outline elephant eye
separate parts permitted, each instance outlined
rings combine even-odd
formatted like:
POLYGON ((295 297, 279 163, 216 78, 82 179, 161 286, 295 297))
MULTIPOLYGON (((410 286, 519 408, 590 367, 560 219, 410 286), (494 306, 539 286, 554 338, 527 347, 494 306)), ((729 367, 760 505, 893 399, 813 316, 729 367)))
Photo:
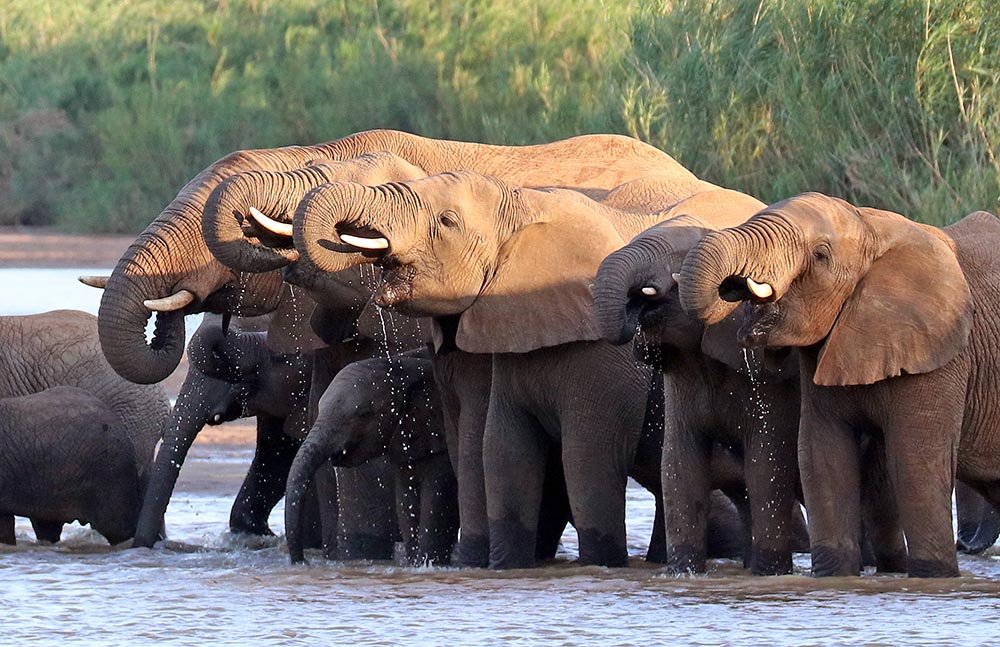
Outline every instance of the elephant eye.
POLYGON ((440 224, 445 227, 452 228, 457 227, 459 223, 458 220, 458 216, 453 210, 447 210, 438 215, 438 219, 440 224))
POLYGON ((830 260, 831 252, 829 245, 824 242, 819 244, 813 249, 812 256, 817 261, 825 263, 830 260))

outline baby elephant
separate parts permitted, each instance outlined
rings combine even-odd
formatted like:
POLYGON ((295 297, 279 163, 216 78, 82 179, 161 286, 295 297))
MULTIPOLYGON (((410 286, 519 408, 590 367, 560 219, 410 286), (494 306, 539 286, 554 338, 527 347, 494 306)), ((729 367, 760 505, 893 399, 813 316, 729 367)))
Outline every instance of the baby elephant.
POLYGON ((74 521, 90 525, 114 545, 133 537, 142 500, 140 474, 147 466, 137 461, 136 452, 120 417, 98 398, 79 388, 60 386, 30 395, 0 399, 0 543, 15 545, 14 515, 29 517, 40 540, 58 541, 62 524, 74 521))
POLYGON ((302 498, 315 471, 328 459, 336 466, 354 467, 385 454, 399 469, 396 482, 398 520, 409 565, 449 564, 458 530, 457 485, 446 449, 441 405, 433 382, 431 362, 427 357, 406 354, 390 358, 368 359, 351 364, 338 373, 320 400, 318 417, 294 460, 287 482, 285 511, 286 533, 292 563, 304 562, 301 534, 302 498))

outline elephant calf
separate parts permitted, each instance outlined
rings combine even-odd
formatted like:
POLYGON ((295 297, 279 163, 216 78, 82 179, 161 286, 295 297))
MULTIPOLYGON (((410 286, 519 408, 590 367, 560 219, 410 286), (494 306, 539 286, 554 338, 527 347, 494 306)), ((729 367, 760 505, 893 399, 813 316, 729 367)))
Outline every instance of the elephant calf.
POLYGON ((0 543, 15 545, 14 515, 29 517, 40 540, 58 541, 62 524, 76 520, 83 524, 88 523, 114 545, 133 537, 141 505, 141 474, 147 465, 137 458, 137 453, 120 417, 98 398, 79 388, 60 386, 30 395, 0 399, 0 543))
POLYGON ((415 565, 449 563, 458 532, 457 485, 446 450, 440 401, 433 383, 431 361, 422 357, 405 355, 386 359, 381 358, 359 361, 343 369, 335 378, 320 400, 317 420, 295 458, 288 479, 286 494, 286 534, 292 562, 303 562, 301 527, 302 498, 315 471, 327 460, 338 466, 354 467, 385 455, 399 468, 396 483, 398 520, 406 551, 407 563, 415 565))

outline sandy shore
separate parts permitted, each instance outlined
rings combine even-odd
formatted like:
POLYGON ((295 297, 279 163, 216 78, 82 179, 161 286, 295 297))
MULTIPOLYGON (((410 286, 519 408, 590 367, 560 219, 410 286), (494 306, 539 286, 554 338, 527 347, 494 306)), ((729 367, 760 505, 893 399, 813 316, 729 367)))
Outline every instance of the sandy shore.
MULTIPOLYGON (((23 227, 0 227, 0 268, 83 268, 112 269, 136 236, 108 235, 78 235, 61 233, 45 228, 23 227)), ((206 426, 198 436, 195 444, 245 447, 255 442, 255 421, 251 418, 212 427, 206 426)), ((163 384, 172 398, 176 397, 187 371, 186 357, 177 369, 163 384)))

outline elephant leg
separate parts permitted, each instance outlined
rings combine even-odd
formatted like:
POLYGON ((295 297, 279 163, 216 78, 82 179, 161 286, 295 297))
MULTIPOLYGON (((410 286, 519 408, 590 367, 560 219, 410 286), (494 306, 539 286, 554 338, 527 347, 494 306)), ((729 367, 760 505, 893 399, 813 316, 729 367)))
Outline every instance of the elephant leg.
POLYGON ((15 520, 13 514, 0 514, 0 544, 7 545, 16 545, 15 528, 15 520))
POLYGON ((993 546, 1000 535, 1000 515, 991 503, 970 486, 958 481, 955 490, 955 494, 958 523, 958 538, 957 547, 959 551, 968 554, 978 554, 993 546))
POLYGON ((396 519, 395 490, 395 475, 398 469, 389 463, 387 457, 380 457, 357 467, 346 468, 336 467, 339 507, 340 533, 338 537, 338 559, 389 560, 394 557, 394 544, 399 532, 396 519))
POLYGON ((398 467, 396 478, 396 503, 397 523, 402 539, 405 555, 405 564, 414 565, 418 563, 419 539, 419 530, 422 522, 421 493, 421 484, 414 467, 409 465, 403 465, 398 467))
POLYGON ((454 352, 435 356, 433 363, 435 381, 441 394, 445 417, 449 451, 458 484, 461 530, 455 553, 455 566, 485 568, 490 564, 490 547, 485 478, 483 459, 484 436, 489 405, 492 376, 492 359, 488 356, 454 352))
POLYGON ((42 541, 50 543, 59 543, 64 524, 62 521, 50 521, 32 518, 30 520, 37 541, 42 541))
POLYGON ((324 559, 338 559, 339 553, 338 539, 340 531, 338 485, 335 468, 327 461, 317 471, 312 485, 307 493, 307 507, 304 513, 304 547, 322 547, 324 559))
POLYGON ((450 564, 459 529, 459 518, 457 482, 446 457, 441 455, 430 458, 421 468, 422 474, 420 481, 420 524, 416 560, 416 564, 445 566, 450 564))
POLYGON ((885 429, 886 455, 890 478, 894 489, 908 551, 908 572, 911 577, 955 577, 959 575, 952 521, 952 494, 954 487, 961 419, 961 411, 950 411, 947 405, 939 407, 923 406, 904 412, 898 412, 885 429), (934 433, 914 433, 922 428, 934 433))
POLYGON ((535 564, 538 525, 550 440, 532 415, 500 396, 494 399, 490 407, 483 442, 483 455, 489 524, 490 552, 490 569, 528 568, 535 564))
POLYGON ((795 553, 806 553, 810 552, 810 541, 807 523, 802 506, 797 499, 792 512, 792 551, 795 553))
POLYGON ((863 565, 874 565, 879 573, 905 573, 907 568, 907 551, 894 492, 887 470, 884 442, 866 438, 862 445, 862 496, 861 500, 863 528, 863 565))
POLYGON ((692 430, 680 416, 668 415, 666 420, 662 458, 662 482, 664 507, 667 569, 675 573, 694 572, 704 572, 706 567, 706 542, 708 527, 711 463, 711 443, 692 430))
POLYGON ((812 572, 814 576, 854 576, 859 574, 861 558, 858 538, 861 530, 860 511, 860 470, 857 444, 853 432, 840 422, 818 412, 812 402, 806 399, 803 404, 798 453, 811 542, 812 572))
POLYGON ((536 559, 542 561, 554 558, 558 550, 562 535, 572 516, 562 467, 561 446, 553 443, 550 447, 543 487, 542 501, 539 518, 536 551, 536 559))
POLYGON ((566 483, 575 525, 579 539, 580 563, 612 567, 623 567, 628 565, 625 522, 625 491, 627 484, 627 471, 625 465, 614 459, 614 453, 606 447, 580 441, 564 430, 563 463, 566 474, 566 483))
POLYGON ((708 558, 741 559, 745 568, 749 566, 750 552, 750 538, 748 530, 750 519, 749 501, 743 488, 729 489, 730 495, 716 488, 710 492, 706 542, 706 553, 708 558))
POLYGON ((797 463, 796 429, 775 429, 767 424, 765 417, 755 421, 766 423, 761 427, 748 434, 744 454, 744 472, 751 509, 751 551, 749 567, 753 575, 775 575, 792 573, 792 528, 793 508, 798 505, 796 497, 797 463))
POLYGON ((257 442, 253 460, 231 510, 229 523, 231 532, 255 535, 274 535, 267 524, 271 511, 284 495, 286 480, 297 450, 302 442, 286 435, 283 431, 284 419, 264 414, 257 414, 257 442))

